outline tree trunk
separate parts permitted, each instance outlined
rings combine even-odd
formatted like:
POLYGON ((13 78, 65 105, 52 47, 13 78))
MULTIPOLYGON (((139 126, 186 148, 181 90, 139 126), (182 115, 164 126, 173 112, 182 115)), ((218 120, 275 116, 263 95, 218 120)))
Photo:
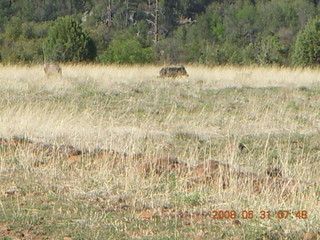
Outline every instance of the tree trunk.
POLYGON ((128 25, 129 13, 129 0, 126 0, 126 12, 125 23, 125 27, 129 26, 128 25))
POLYGON ((107 26, 110 27, 112 26, 112 4, 111 0, 109 0, 109 3, 107 11, 108 16, 107 19, 107 26))
POLYGON ((156 43, 157 45, 159 38, 159 0, 156 0, 155 16, 155 23, 154 21, 155 25, 154 40, 155 45, 156 43))

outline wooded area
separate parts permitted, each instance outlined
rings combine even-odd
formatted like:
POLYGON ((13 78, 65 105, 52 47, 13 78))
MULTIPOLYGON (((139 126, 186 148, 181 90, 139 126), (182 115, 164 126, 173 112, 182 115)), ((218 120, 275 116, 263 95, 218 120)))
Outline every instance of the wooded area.
POLYGON ((318 0, 162 0, 19 0, 0 0, 0 27, 1 63, 40 63, 51 60, 72 62, 83 61, 94 61, 102 63, 123 63, 127 64, 142 63, 172 64, 183 63, 194 63, 210 65, 222 65, 226 64, 241 65, 260 64, 258 65, 273 64, 290 66, 299 63, 303 65, 316 65, 320 59, 320 55, 317 50, 320 46, 320 31, 316 22, 311 32, 317 41, 312 43, 312 49, 307 53, 301 49, 308 45, 308 33, 300 37, 300 44, 296 43, 297 36, 305 27, 309 19, 315 19, 320 12, 318 0), (53 52, 59 55, 60 44, 64 44, 64 49, 71 45, 71 41, 76 41, 74 35, 87 42, 63 53, 80 48, 85 57, 79 55, 50 58, 53 52), (69 26, 74 26, 78 24, 75 30, 68 31, 61 19, 60 28, 56 26, 59 18, 68 16, 69 26), (299 59, 308 54, 313 55, 311 63, 305 60, 302 64, 299 59), (49 33, 54 25, 58 33, 49 33), (50 51, 51 55, 45 56, 50 51), (70 20, 75 19, 76 23, 70 20))

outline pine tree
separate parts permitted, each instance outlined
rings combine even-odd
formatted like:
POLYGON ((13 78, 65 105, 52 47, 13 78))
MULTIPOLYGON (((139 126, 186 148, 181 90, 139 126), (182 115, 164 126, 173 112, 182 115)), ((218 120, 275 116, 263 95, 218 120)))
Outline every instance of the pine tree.
POLYGON ((71 17, 64 17, 57 20, 54 25, 49 31, 49 33, 44 45, 44 55, 46 61, 73 62, 88 61, 94 60, 96 56, 96 49, 95 45, 93 41, 82 29, 81 25, 71 17))
POLYGON ((316 18, 308 22, 304 29, 303 29, 298 33, 297 38, 294 49, 293 62, 295 65, 308 66, 314 66, 319 64, 320 62, 320 18, 316 18))

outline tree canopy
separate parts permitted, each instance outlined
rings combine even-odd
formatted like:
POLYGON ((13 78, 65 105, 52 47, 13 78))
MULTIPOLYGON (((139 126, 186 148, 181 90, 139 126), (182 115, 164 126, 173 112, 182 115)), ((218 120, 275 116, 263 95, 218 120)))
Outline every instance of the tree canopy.
POLYGON ((319 64, 320 62, 320 20, 319 18, 315 18, 315 19, 309 22, 304 29, 303 29, 298 33, 296 42, 294 50, 294 54, 293 58, 294 62, 297 65, 308 66, 315 66, 319 64))
MULTIPOLYGON (((97 54, 96 61, 106 63, 156 63, 160 64, 197 63, 212 65, 232 64, 239 65, 250 64, 309 65, 299 60, 304 50, 302 41, 306 41, 308 29, 307 23, 319 14, 319 1, 309 0, 169 0, 59 0, 2 0, 0 4, 0 43, 1 47, 0 60, 4 63, 11 62, 42 62, 48 58, 53 58, 59 61, 85 61, 94 59, 95 49, 97 54), (68 19, 78 24, 73 30, 62 31, 61 19, 68 19), (76 56, 69 57, 68 51, 75 52, 76 56), (61 38, 66 39, 62 45, 61 38), (74 43, 74 47, 66 47, 74 43), (58 32, 54 38, 54 31, 58 32), (79 44, 82 40, 84 45, 79 44), (53 42, 58 40, 59 44, 53 42)), ((317 42, 313 42, 313 47, 319 47, 317 42)))

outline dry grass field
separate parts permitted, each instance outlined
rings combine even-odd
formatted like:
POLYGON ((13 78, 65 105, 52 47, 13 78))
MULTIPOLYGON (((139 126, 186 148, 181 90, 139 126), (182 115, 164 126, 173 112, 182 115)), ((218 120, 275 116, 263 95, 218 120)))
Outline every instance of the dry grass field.
POLYGON ((185 66, 190 77, 178 79, 162 79, 157 77, 161 67, 149 66, 135 66, 131 67, 87 65, 62 65, 62 77, 46 78, 42 66, 0 66, 0 239, 224 239, 319 239, 320 218, 320 70, 252 67, 243 68, 231 67, 208 68, 199 66, 185 66), (215 211, 221 211, 220 219, 216 219, 215 211))

